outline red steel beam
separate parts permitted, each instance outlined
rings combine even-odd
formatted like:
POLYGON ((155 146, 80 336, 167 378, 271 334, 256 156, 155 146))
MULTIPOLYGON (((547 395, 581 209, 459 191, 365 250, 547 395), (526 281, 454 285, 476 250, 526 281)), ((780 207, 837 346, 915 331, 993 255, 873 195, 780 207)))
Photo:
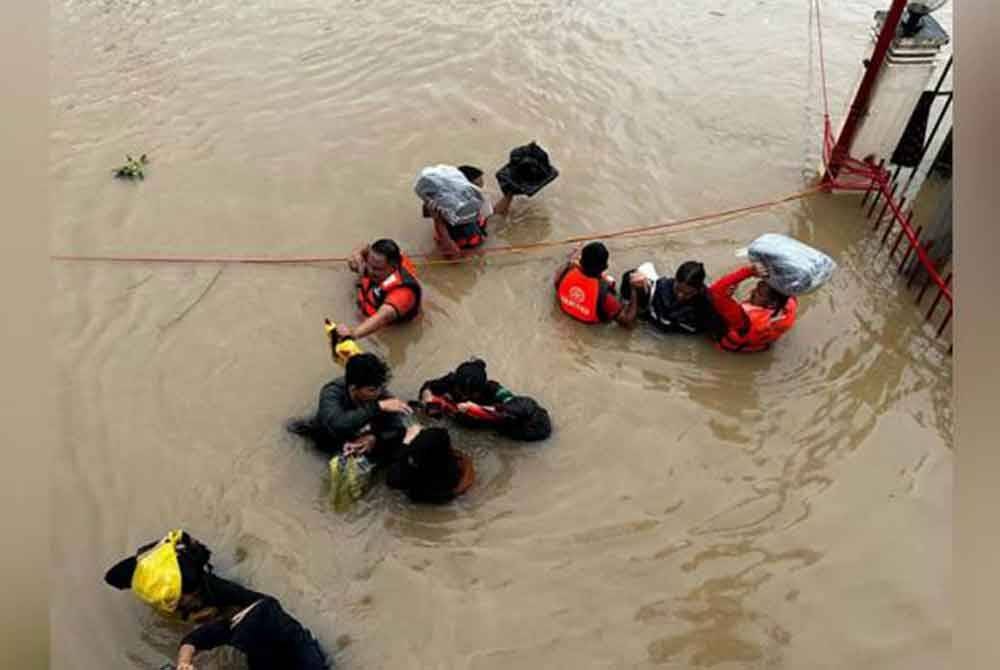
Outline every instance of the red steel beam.
POLYGON ((874 88, 908 0, 893 0, 878 38, 871 58, 840 133, 831 153, 831 158, 823 181, 828 182, 833 181, 837 176, 843 163, 848 156, 862 119, 866 115, 874 88))

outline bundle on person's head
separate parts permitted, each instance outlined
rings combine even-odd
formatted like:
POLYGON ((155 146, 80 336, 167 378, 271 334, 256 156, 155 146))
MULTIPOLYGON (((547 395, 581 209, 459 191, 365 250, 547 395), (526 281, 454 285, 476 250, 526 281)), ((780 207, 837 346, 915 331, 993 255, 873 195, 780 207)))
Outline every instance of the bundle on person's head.
POLYGON ((428 207, 439 213, 450 226, 460 226, 477 221, 484 202, 482 193, 458 168, 448 165, 437 165, 423 168, 418 175, 414 185, 414 191, 428 207))
POLYGON ((768 270, 768 277, 764 280, 770 288, 785 297, 802 295, 816 290, 828 281, 836 268, 836 263, 826 254, 794 239, 780 234, 765 234, 753 241, 747 250, 747 255, 752 262, 761 264, 768 270))

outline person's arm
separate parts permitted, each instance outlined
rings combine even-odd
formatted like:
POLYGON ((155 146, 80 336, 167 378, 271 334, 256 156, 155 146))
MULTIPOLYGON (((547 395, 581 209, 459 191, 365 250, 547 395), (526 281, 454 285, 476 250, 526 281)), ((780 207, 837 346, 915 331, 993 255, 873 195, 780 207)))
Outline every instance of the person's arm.
MULTIPOLYGON (((383 413, 373 422, 371 436, 375 439, 361 452, 376 463, 383 464, 390 460, 404 440, 406 432, 406 425, 402 414, 396 413, 383 413)), ((384 401, 399 401, 393 398, 385 398, 384 401)))
POLYGON ((619 309, 618 313, 614 318, 618 324, 627 328, 631 328, 635 323, 637 317, 639 301, 634 293, 632 299, 625 303, 625 305, 619 309))
POLYGON ((199 652, 213 649, 226 644, 231 640, 232 632, 229 619, 221 619, 211 623, 205 624, 194 629, 183 638, 177 655, 177 670, 194 670, 193 661, 195 655, 199 652))
POLYGON ((373 316, 368 317, 357 326, 350 329, 348 337, 358 340, 374 333, 397 320, 399 315, 395 307, 392 304, 384 303, 373 316))
POLYGON ((441 219, 440 215, 434 217, 434 221, 435 239, 441 248, 442 252, 445 256, 457 256, 461 254, 461 250, 451 237, 446 223, 441 219))
POLYGON ((506 217, 509 211, 514 195, 508 193, 504 193, 494 206, 494 213, 502 217, 506 217))
POLYGON ((176 670, 196 670, 193 664, 193 660, 197 650, 193 645, 184 643, 180 647, 177 658, 176 670))
POLYGON ((745 266, 721 278, 712 284, 708 290, 708 295, 713 307, 729 329, 744 329, 748 322, 748 317, 739 302, 734 299, 732 295, 738 285, 755 274, 754 266, 745 266))
POLYGON ((348 261, 349 269, 358 274, 362 274, 364 273, 370 247, 367 244, 353 251, 348 261))
POLYGON ((479 404, 471 401, 465 401, 457 404, 456 408, 458 413, 477 422, 497 422, 503 418, 495 407, 479 404))
POLYGON ((642 300, 645 291, 649 290, 648 284, 648 280, 637 272, 632 272, 628 277, 628 284, 623 284, 622 293, 624 296, 626 292, 626 287, 630 289, 624 309, 620 310, 619 314, 616 320, 621 325, 631 329, 634 326, 638 316, 639 310, 639 305, 642 300))
POLYGON ((789 329, 794 325, 797 314, 797 299, 791 296, 786 303, 779 318, 773 322, 772 326, 783 333, 789 329))
POLYGON ((317 419, 330 434, 343 440, 350 440, 379 413, 379 405, 375 402, 367 403, 355 409, 344 409, 344 401, 348 392, 346 387, 337 384, 329 384, 322 390, 317 414, 317 419))
POLYGON ((426 401, 430 400, 430 396, 444 396, 451 392, 454 381, 454 372, 449 372, 444 376, 436 379, 432 379, 424 382, 420 389, 419 394, 422 401, 426 401))

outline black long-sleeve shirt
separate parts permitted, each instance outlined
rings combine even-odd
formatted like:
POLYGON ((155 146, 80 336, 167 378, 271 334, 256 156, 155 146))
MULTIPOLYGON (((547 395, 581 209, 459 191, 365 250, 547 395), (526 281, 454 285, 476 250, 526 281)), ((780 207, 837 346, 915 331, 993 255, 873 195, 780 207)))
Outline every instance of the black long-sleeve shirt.
MULTIPOLYGON (((316 442, 318 447, 330 454, 338 453, 343 447, 344 443, 357 438, 366 427, 370 427, 377 440, 376 445, 368 453, 368 457, 377 463, 383 463, 390 459, 405 434, 405 425, 400 414, 384 412, 378 407, 378 400, 359 404, 351 398, 345 379, 341 377, 328 383, 321 389, 317 411, 314 423, 318 433, 316 442)), ((385 391, 379 400, 391 397, 385 391)))
POLYGON ((196 628, 186 635, 181 643, 193 646, 196 651, 208 650, 225 645, 234 647, 244 653, 250 670, 325 670, 329 667, 324 654, 312 634, 285 611, 277 600, 269 596, 265 596, 247 611, 238 613, 235 617, 215 621, 196 628))
MULTIPOLYGON (((723 322, 712 306, 705 290, 686 302, 678 300, 674 292, 674 279, 669 277, 659 277, 650 291, 639 291, 639 316, 654 325, 663 332, 685 334, 718 333, 723 327, 723 322)), ((629 283, 629 278, 634 270, 630 270, 622 277, 623 295, 628 300, 634 290, 629 283)))

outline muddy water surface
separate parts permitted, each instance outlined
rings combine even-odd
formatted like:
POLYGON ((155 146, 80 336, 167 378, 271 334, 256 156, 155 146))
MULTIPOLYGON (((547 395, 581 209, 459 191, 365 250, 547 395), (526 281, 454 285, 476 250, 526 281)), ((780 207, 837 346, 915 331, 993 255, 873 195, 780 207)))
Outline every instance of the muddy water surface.
MULTIPOLYGON (((557 312, 547 283, 563 251, 421 270, 427 296, 421 321, 372 340, 395 368, 394 390, 407 396, 469 355, 484 356, 494 377, 552 408, 557 434, 542 446, 518 446, 459 430, 460 444, 475 457, 480 481, 460 502, 442 509, 418 509, 379 489, 347 516, 329 509, 325 460, 281 431, 285 418, 312 410, 319 387, 337 373, 323 347, 322 318, 354 319, 348 272, 337 264, 300 267, 72 264, 54 265, 60 447, 53 469, 53 641, 56 668, 159 668, 174 652, 180 632, 100 581, 108 564, 167 529, 181 524, 215 548, 217 571, 275 595, 312 630, 343 668, 942 668, 950 653, 951 362, 877 253, 852 198, 810 198, 719 225, 667 236, 610 243, 615 273, 651 259, 665 272, 688 258, 701 259, 715 277, 739 262, 733 252, 763 232, 786 232, 828 251, 841 266, 828 288, 802 301, 799 326, 772 352, 748 357, 724 356, 702 341, 579 326, 557 312)), ((400 2, 57 1, 51 19, 52 248, 55 252, 187 255, 337 255, 374 236, 394 236, 407 250, 428 250, 432 237, 410 188, 417 169, 432 162, 478 163, 491 175, 512 146, 534 139, 549 149, 563 176, 539 197, 516 205, 509 223, 490 237, 490 245, 526 243, 640 225, 756 202, 800 190, 817 162, 821 112, 808 2, 400 2), (109 171, 130 151, 152 157, 144 183, 116 183, 109 171)), ((825 7, 829 77, 837 111, 854 79, 874 4, 851 1, 825 7)), ((230 655, 214 653, 199 668, 240 668, 230 655)))

